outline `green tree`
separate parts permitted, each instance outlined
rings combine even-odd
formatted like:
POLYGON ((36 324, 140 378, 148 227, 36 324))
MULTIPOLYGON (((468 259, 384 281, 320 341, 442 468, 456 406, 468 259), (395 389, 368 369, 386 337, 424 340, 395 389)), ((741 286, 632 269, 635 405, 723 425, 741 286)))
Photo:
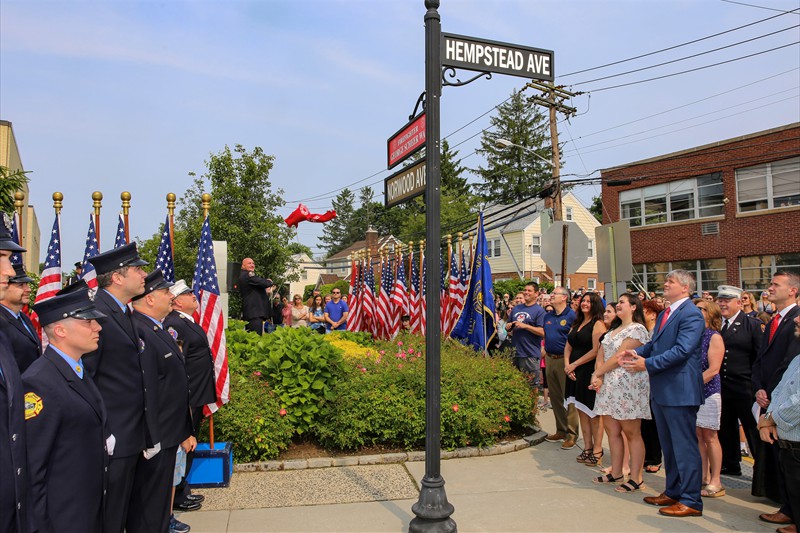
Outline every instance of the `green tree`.
MULTIPOLYGON (((207 191, 212 199, 209 215, 214 240, 228 241, 228 262, 240 263, 244 257, 253 257, 259 274, 277 281, 291 281, 283 277, 293 264, 289 242, 295 233, 276 212, 284 205, 282 189, 273 190, 269 175, 275 158, 264 153, 263 148, 255 147, 251 152, 237 143, 232 151, 227 145, 218 154, 211 154, 206 163, 207 171, 193 183, 179 200, 179 208, 175 217, 174 248, 176 279, 182 278, 191 283, 198 249, 203 216, 200 197, 207 191)), ((140 241, 143 256, 152 262, 160 240, 160 229, 149 239, 140 241)), ((237 316, 240 309, 239 294, 233 291, 230 300, 230 315, 237 316)))
POLYGON ((322 236, 320 238, 328 255, 332 255, 342 250, 357 240, 357 230, 354 223, 355 217, 355 209, 354 207, 355 197, 354 193, 348 188, 344 188, 337 196, 332 203, 333 208, 336 212, 337 216, 323 226, 322 236))
POLYGON ((595 217, 598 221, 602 223, 602 216, 603 212, 602 197, 599 195, 592 198, 592 203, 589 210, 595 217))
POLYGON ((19 170, 13 171, 6 167, 0 165, 0 208, 7 213, 14 213, 14 193, 23 189, 24 185, 29 181, 26 171, 19 170))
POLYGON ((521 91, 514 91, 509 100, 497 107, 497 116, 492 116, 490 120, 491 127, 482 133, 481 148, 475 151, 484 157, 487 163, 486 167, 480 166, 474 171, 482 180, 474 186, 482 199, 493 204, 512 204, 529 198, 551 178, 551 168, 546 162, 552 159, 550 147, 545 144, 549 142, 548 124, 543 113, 526 101, 521 91), (497 139, 505 139, 518 146, 503 147, 496 144, 497 139))
POLYGON ((313 258, 313 253, 310 247, 301 243, 297 242, 290 242, 287 246, 290 255, 302 254, 306 254, 311 258, 313 258))

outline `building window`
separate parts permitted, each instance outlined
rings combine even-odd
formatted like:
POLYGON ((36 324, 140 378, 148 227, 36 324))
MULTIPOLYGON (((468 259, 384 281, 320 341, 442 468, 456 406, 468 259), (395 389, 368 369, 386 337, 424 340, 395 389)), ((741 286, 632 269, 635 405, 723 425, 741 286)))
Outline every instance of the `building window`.
POLYGON ((652 291, 658 293, 662 292, 666 276, 672 269, 683 269, 693 273, 697 282, 697 291, 709 291, 713 293, 717 292, 717 286, 727 283, 726 263, 724 258, 710 259, 666 262, 633 265, 634 281, 637 287, 648 292, 652 291))
POLYGON ((594 256, 594 240, 590 239, 588 242, 588 258, 593 258, 594 256))
POLYGON ((587 289, 593 291, 596 289, 596 279, 594 278, 588 278, 587 281, 587 289))
POLYGON ((307 280, 308 278, 308 273, 307 269, 302 269, 300 279, 303 280, 307 280))
POLYGON ((740 213, 800 205, 800 156, 785 160, 736 169, 737 206, 740 213))
POLYGON ((573 221, 573 208, 571 207, 566 207, 566 213, 565 220, 568 221, 573 221))
POLYGON ((535 255, 540 255, 541 251, 541 236, 539 235, 533 235, 532 240, 531 253, 535 255))
POLYGON ((724 211, 722 175, 718 172, 688 179, 624 191, 619 194, 621 218, 629 220, 632 227, 688 220, 722 215, 724 211))
POLYGON ((770 284, 773 274, 778 270, 784 270, 794 272, 800 274, 800 253, 791 254, 739 257, 740 278, 744 289, 756 291, 766 289, 770 284))
POLYGON ((491 258, 492 257, 500 257, 501 253, 500 239, 487 239, 487 248, 488 250, 487 257, 491 258))

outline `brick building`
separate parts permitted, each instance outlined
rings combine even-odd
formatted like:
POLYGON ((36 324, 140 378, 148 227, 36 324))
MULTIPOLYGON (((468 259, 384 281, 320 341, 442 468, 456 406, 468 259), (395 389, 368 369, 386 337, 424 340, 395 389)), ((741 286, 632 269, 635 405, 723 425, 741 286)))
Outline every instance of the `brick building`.
POLYGON ((800 123, 793 124, 602 170, 603 223, 610 223, 625 219, 630 221, 634 282, 646 290, 661 291, 665 275, 672 268, 684 268, 696 273, 699 289, 715 291, 718 284, 732 284, 756 291, 766 288, 773 272, 779 268, 800 272, 800 123))

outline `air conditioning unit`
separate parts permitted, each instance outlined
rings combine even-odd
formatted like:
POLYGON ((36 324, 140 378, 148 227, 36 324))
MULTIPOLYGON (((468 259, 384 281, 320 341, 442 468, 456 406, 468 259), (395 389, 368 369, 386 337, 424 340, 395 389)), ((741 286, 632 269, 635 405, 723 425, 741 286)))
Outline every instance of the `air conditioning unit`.
POLYGON ((706 235, 712 235, 719 234, 719 222, 709 222, 707 223, 703 223, 701 227, 701 234, 705 236, 706 235))

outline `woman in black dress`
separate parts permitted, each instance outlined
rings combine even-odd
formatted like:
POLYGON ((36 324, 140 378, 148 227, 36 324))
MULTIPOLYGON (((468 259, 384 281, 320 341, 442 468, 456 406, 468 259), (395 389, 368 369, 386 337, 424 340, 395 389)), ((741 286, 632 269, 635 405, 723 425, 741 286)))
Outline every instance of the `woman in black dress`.
POLYGON ((600 344, 600 337, 608 330, 603 322, 604 306, 598 293, 587 293, 581 298, 576 318, 568 335, 564 356, 565 371, 567 378, 565 394, 566 398, 565 405, 573 403, 579 412, 581 430, 584 442, 584 450, 576 459, 588 466, 596 466, 603 455, 602 443, 603 429, 601 418, 594 413, 595 390, 590 390, 591 376, 595 368, 595 361, 600 344))

